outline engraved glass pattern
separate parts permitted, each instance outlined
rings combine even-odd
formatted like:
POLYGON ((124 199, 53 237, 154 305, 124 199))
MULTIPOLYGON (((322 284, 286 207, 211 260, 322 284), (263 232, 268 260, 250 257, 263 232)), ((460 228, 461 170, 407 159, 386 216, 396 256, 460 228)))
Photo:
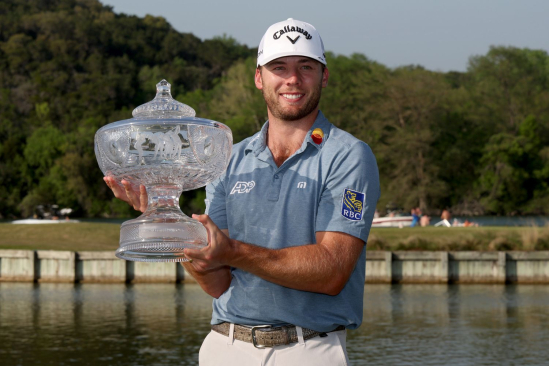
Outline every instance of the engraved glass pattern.
POLYGON ((95 135, 95 151, 100 169, 107 176, 114 177, 118 184, 123 180, 129 181, 136 189, 141 184, 146 187, 148 195, 148 208, 139 218, 124 222, 121 227, 120 244, 116 254, 119 258, 135 261, 186 261, 182 251, 186 247, 199 248, 207 244, 207 234, 202 224, 184 214, 179 207, 179 198, 182 192, 202 187, 222 174, 228 165, 232 147, 232 134, 229 128, 222 123, 196 117, 193 108, 171 99, 170 84, 163 80, 157 86, 157 95, 152 101, 136 108, 133 112, 134 118, 109 124, 101 128, 95 135))

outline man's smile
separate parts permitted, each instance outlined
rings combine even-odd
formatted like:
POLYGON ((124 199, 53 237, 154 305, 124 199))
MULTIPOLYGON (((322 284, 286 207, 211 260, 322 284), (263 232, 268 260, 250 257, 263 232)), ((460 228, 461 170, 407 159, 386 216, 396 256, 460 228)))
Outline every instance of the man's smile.
POLYGON ((305 95, 303 94, 296 94, 282 93, 281 95, 285 98, 293 100, 295 100, 299 99, 305 95))

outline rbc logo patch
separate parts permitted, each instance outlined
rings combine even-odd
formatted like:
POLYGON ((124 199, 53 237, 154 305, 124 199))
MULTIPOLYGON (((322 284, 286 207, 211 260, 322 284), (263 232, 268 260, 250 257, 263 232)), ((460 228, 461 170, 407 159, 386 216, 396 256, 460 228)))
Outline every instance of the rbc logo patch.
POLYGON ((360 192, 354 191, 349 189, 345 189, 343 197, 342 209, 341 214, 346 218, 354 221, 358 221, 362 219, 362 214, 365 198, 365 194, 360 192))
POLYGON ((237 193, 247 193, 252 190, 255 186, 255 181, 245 182, 240 181, 235 184, 235 185, 231 191, 230 195, 237 193))

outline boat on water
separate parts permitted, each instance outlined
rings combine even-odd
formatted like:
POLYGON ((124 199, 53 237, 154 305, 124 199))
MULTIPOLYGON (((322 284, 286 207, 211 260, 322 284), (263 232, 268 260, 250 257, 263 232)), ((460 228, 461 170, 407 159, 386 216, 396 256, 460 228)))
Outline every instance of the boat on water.
POLYGON ((390 216, 373 218, 372 227, 396 227, 401 228, 406 227, 410 227, 414 218, 410 215, 411 216, 390 216))
POLYGON ((79 221, 80 220, 68 219, 55 220, 53 219, 43 219, 27 218, 29 219, 25 219, 15 220, 10 223, 15 224, 51 224, 70 223, 78 223, 79 221))
POLYGON ((47 224, 70 223, 77 223, 80 221, 72 219, 69 219, 69 215, 74 211, 70 208, 65 208, 59 209, 59 205, 39 205, 35 207, 33 218, 31 217, 25 219, 15 220, 10 223, 15 224, 47 224))

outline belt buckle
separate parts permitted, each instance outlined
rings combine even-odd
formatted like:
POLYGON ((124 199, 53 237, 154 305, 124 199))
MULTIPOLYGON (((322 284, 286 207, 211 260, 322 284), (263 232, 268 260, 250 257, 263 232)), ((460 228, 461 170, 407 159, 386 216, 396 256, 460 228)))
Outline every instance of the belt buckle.
POLYGON ((252 342, 255 348, 262 349, 269 347, 270 346, 261 345, 257 344, 255 336, 255 333, 257 329, 271 328, 271 326, 269 325, 260 325, 258 326, 252 326, 251 330, 251 334, 252 342))

